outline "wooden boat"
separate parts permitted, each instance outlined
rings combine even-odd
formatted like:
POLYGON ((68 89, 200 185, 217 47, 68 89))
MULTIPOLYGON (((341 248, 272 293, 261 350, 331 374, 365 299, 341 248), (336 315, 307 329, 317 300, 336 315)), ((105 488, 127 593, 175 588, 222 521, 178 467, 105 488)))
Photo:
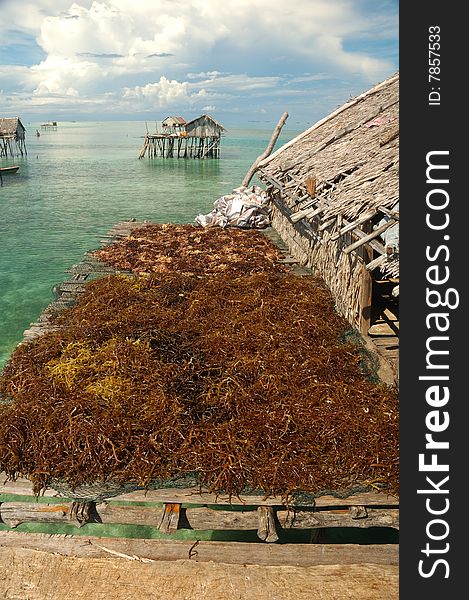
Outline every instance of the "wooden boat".
POLYGON ((6 167, 0 167, 0 173, 2 174, 15 173, 19 170, 19 166, 8 166, 6 167))

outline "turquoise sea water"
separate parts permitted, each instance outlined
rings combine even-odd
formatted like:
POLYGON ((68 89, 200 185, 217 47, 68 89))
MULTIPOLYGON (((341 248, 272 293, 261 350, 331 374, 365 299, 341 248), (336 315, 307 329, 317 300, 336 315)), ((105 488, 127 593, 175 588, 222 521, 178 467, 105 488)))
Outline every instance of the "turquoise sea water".
MULTIPOLYGON (((239 185, 252 163, 265 149, 273 129, 229 129, 222 139, 220 159, 138 159, 146 128, 145 121, 113 122, 59 122, 57 130, 42 131, 39 123, 24 123, 26 131, 27 158, 0 159, 0 166, 21 165, 18 174, 3 176, 4 184, 0 189, 0 368, 4 365, 14 347, 21 341, 24 331, 53 299, 52 287, 66 278, 65 269, 79 261, 85 251, 100 247, 100 237, 119 221, 132 218, 160 223, 193 223, 196 215, 210 212, 216 199, 239 185), (40 129, 40 137, 35 136, 36 129, 40 129)), ((276 148, 298 135, 298 131, 284 129, 276 144, 276 148)), ((254 177, 251 184, 259 183, 254 177)))

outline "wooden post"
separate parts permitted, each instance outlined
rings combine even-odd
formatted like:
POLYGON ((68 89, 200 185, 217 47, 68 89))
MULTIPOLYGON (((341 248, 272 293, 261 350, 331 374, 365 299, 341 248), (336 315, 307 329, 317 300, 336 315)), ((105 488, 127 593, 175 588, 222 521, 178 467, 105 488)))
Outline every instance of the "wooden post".
MULTIPOLYGON (((359 321, 360 325, 359 327, 360 331, 363 335, 367 335, 371 325, 372 295, 372 277, 371 273, 364 264, 361 276, 361 285, 359 303, 359 321)), ((364 246, 364 251, 368 256, 368 260, 364 261, 369 263, 369 258, 372 254, 372 249, 368 246, 364 246)))
POLYGON ((257 510, 258 514, 259 524, 257 532, 257 536, 262 540, 270 543, 278 541, 279 537, 276 531, 275 517, 273 508, 269 506, 259 506, 257 510))
POLYGON ((265 150, 254 162, 248 171, 242 182, 242 186, 248 186, 252 178, 257 170, 258 164, 265 158, 270 155, 280 134, 282 128, 285 122, 288 117, 288 113, 284 112, 273 132, 270 140, 265 150))
POLYGON ((161 533, 168 534, 172 533, 177 530, 178 526, 181 508, 181 504, 177 503, 165 503, 164 505, 163 512, 160 525, 159 526, 159 530, 161 533))

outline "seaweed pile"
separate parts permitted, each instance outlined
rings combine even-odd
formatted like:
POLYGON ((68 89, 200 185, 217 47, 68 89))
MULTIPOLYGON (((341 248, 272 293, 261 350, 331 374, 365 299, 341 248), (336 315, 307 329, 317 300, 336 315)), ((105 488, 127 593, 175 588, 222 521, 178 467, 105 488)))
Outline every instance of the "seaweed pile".
MULTIPOLYGON (((271 271, 241 275, 231 272, 199 278, 175 272, 140 275, 113 275, 90 282, 78 303, 55 318, 60 327, 16 348, 0 379, 1 396, 12 401, 0 403, 0 469, 10 477, 29 476, 38 494, 54 479, 76 486, 97 481, 135 482, 147 487, 155 480, 196 473, 200 484, 217 493, 236 494, 248 489, 286 496, 300 490, 313 494, 363 485, 398 493, 398 403, 396 390, 382 384, 372 383, 360 365, 360 348, 343 340, 348 323, 335 312, 330 294, 318 279, 271 271)), ((140 269, 137 259, 132 268, 140 269)))
POLYGON ((170 273, 174 272, 199 276, 228 273, 233 276, 268 271, 280 271, 286 269, 275 262, 283 256, 276 247, 265 235, 258 231, 233 228, 203 228, 188 224, 177 225, 173 224, 149 224, 133 230, 132 234, 121 241, 92 252, 92 256, 119 269, 132 271, 138 273, 170 273))

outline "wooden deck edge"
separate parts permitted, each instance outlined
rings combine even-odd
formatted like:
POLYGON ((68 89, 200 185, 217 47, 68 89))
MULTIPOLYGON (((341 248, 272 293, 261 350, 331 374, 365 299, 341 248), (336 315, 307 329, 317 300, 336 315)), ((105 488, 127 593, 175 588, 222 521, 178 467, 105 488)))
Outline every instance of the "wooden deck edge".
POLYGON ((212 562, 230 564, 284 565, 301 566, 369 564, 398 566, 399 562, 399 544, 272 544, 240 542, 152 540, 148 539, 108 538, 61 535, 38 534, 0 531, 0 550, 22 548, 73 557, 102 558, 111 556, 143 562, 188 560, 199 562, 212 562))
MULTIPOLYGON (((231 497, 209 493, 196 487, 192 488, 173 488, 149 490, 139 490, 113 497, 111 501, 126 501, 163 503, 202 504, 246 506, 285 506, 283 499, 279 497, 264 497, 260 495, 240 495, 231 497)), ((399 498, 383 492, 372 491, 353 494, 345 498, 341 498, 330 495, 316 497, 312 506, 316 508, 354 506, 358 505, 369 506, 387 506, 395 508, 399 506, 399 498)), ((32 484, 27 478, 19 478, 15 481, 7 481, 4 474, 0 472, 0 494, 32 495, 32 484)), ((57 492, 51 489, 47 489, 44 494, 45 497, 62 497, 57 492)), ((307 502, 304 506, 311 507, 307 502)), ((297 503, 296 507, 301 508, 297 503)))

